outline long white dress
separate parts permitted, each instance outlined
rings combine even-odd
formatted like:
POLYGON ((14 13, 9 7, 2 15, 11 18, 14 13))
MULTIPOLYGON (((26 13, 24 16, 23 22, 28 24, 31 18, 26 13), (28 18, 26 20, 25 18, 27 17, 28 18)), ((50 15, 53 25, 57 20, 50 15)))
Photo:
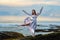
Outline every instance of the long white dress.
POLYGON ((35 15, 31 15, 31 19, 30 17, 27 17, 24 21, 25 25, 26 24, 30 23, 29 27, 28 27, 30 31, 32 34, 33 35, 35 35, 35 30, 37 26, 37 16, 35 15))
POLYGON ((37 26, 37 16, 35 15, 30 16, 32 17, 32 22, 30 24, 29 29, 33 36, 35 35, 35 30, 37 26))

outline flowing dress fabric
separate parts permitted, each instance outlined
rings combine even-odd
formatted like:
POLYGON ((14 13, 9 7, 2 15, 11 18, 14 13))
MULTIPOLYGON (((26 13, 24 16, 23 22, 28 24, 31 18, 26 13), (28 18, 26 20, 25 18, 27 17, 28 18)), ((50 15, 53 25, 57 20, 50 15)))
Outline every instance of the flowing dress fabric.
POLYGON ((32 34, 35 34, 35 30, 37 26, 37 16, 36 15, 32 15, 32 23, 30 23, 30 27, 29 28, 32 34))
POLYGON ((35 30, 37 26, 37 15, 31 15, 32 18, 28 17, 24 20, 25 25, 26 24, 30 23, 29 27, 28 27, 33 36, 35 35, 35 30))
POLYGON ((27 17, 24 21, 25 24, 31 23, 31 21, 32 21, 30 17, 27 17))

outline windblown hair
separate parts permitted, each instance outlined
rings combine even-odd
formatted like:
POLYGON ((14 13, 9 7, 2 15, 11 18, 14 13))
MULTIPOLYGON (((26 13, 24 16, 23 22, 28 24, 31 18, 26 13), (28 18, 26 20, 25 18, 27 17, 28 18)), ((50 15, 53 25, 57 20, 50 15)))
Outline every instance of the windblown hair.
POLYGON ((32 13, 32 15, 37 15, 35 10, 33 8, 32 13))

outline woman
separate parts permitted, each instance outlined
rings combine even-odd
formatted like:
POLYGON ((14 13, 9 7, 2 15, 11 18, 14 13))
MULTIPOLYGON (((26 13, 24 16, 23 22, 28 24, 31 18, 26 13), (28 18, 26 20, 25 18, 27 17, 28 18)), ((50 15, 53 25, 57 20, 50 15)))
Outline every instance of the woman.
POLYGON ((23 10, 23 12, 32 17, 31 22, 27 21, 30 23, 26 24, 25 22, 25 26, 29 25, 30 26, 29 29, 32 34, 32 36, 35 36, 35 30, 37 26, 37 15, 38 17, 41 13, 43 8, 43 6, 40 11, 41 12, 37 14, 35 10, 33 8, 32 13, 33 14, 28 14, 27 12, 23 10))

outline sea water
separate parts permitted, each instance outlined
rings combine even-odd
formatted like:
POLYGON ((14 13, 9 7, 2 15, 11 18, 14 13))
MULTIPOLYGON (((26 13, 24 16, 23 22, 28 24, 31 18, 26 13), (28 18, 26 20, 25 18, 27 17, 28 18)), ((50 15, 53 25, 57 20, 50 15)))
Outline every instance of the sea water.
MULTIPOLYGON (((0 23, 0 31, 10 31, 17 32, 21 33, 26 36, 31 35, 31 34, 28 28, 30 26, 24 26, 26 27, 22 26, 19 26, 23 23, 0 23)), ((37 30, 39 27, 39 29, 43 29, 47 28, 48 30, 49 26, 48 28, 47 26, 51 24, 54 25, 60 25, 60 22, 39 22, 36 24, 41 25, 46 25, 46 27, 39 26, 37 26, 37 30)), ((37 33, 36 31, 36 34, 47 34, 51 32, 39 32, 37 33)))

